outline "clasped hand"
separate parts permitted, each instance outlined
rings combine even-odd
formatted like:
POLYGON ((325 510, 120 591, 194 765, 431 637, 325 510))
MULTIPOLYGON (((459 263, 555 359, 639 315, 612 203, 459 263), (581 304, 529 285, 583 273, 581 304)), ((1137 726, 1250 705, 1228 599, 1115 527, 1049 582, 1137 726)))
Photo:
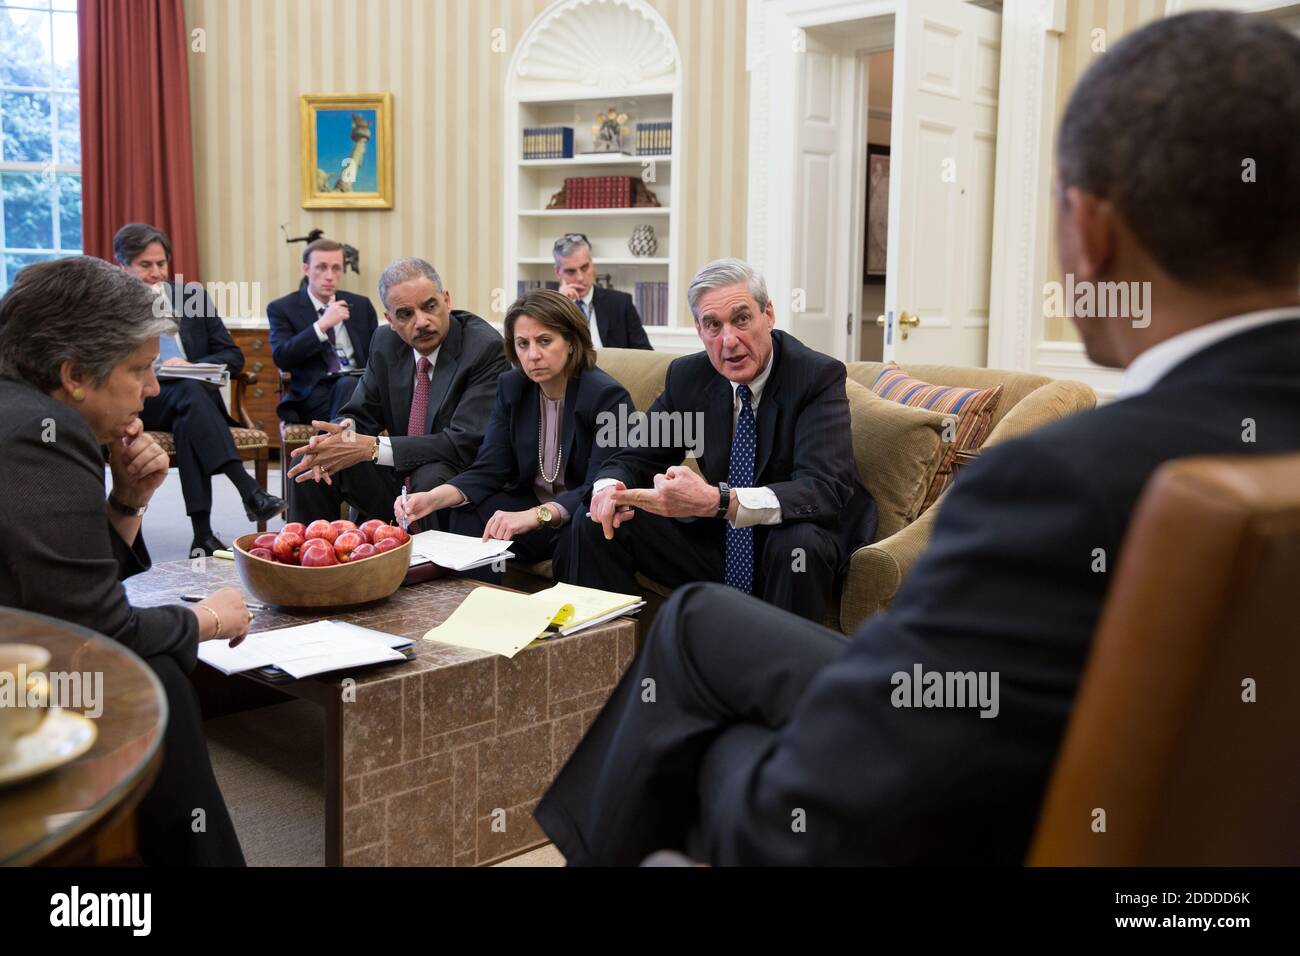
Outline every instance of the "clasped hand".
POLYGON ((635 513, 627 508, 637 508, 666 517, 710 517, 716 512, 720 494, 718 488, 710 484, 692 469, 681 465, 670 467, 666 472, 655 476, 653 489, 628 489, 620 481, 593 496, 590 511, 590 518, 603 526, 606 539, 612 539, 614 530, 624 522, 631 519, 635 513))
POLYGON ((357 435, 353 421, 346 419, 338 424, 321 421, 313 421, 312 426, 324 433, 313 436, 306 445, 291 451, 291 457, 299 461, 287 472, 289 477, 300 483, 308 479, 332 484, 330 476, 345 468, 371 459, 377 439, 371 436, 357 435))

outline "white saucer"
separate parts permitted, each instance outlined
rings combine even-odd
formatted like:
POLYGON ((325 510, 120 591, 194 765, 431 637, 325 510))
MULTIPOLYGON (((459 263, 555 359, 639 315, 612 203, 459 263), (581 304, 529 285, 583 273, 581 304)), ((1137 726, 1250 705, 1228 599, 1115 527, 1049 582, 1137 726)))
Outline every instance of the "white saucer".
POLYGON ((0 765, 0 787, 26 780, 54 769, 73 760, 91 748, 97 738, 97 729, 93 721, 79 714, 52 706, 47 717, 36 730, 17 739, 14 749, 0 765))

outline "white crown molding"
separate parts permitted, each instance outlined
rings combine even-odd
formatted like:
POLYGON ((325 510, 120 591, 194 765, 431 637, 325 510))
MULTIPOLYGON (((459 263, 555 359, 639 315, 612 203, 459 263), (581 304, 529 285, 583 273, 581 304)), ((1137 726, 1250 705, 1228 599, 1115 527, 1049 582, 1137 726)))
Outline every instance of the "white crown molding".
POLYGON ((523 36, 510 66, 517 97, 546 96, 592 97, 608 95, 634 95, 641 90, 662 90, 680 83, 680 57, 673 35, 660 14, 642 0, 560 0, 541 13, 523 36))

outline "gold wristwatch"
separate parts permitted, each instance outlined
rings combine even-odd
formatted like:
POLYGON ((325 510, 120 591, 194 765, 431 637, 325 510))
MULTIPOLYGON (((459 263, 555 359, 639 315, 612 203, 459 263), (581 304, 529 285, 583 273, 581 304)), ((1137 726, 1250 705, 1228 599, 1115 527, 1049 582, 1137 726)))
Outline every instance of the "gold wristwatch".
POLYGON ((535 512, 542 527, 550 527, 554 519, 554 513, 546 505, 535 508, 535 512))
POLYGON ((371 463, 378 464, 378 454, 380 446, 380 443, 377 437, 375 437, 371 455, 371 463))

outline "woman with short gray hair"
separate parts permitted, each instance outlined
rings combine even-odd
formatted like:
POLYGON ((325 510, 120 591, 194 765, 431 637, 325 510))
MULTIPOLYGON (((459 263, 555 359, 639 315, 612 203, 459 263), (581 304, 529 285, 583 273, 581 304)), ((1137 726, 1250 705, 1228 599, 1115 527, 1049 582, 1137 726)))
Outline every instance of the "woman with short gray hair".
POLYGON ((140 848, 145 863, 240 865, 244 859, 210 765, 197 701, 186 675, 196 664, 198 642, 210 639, 243 639, 251 619, 239 590, 225 587, 194 607, 133 608, 120 581, 151 566, 140 531, 142 513, 168 473, 168 456, 144 430, 139 415, 146 398, 159 392, 153 366, 159 352, 159 336, 173 330, 173 323, 154 314, 154 295, 131 275, 95 258, 75 257, 31 265, 22 270, 0 302, 0 463, 0 528, 0 604, 60 618, 106 635, 137 652, 157 675, 169 699, 162 766, 138 813, 140 848), (195 834, 190 827, 194 807, 207 811, 207 832, 195 834), (111 491, 104 497, 105 461, 111 473, 111 491))

